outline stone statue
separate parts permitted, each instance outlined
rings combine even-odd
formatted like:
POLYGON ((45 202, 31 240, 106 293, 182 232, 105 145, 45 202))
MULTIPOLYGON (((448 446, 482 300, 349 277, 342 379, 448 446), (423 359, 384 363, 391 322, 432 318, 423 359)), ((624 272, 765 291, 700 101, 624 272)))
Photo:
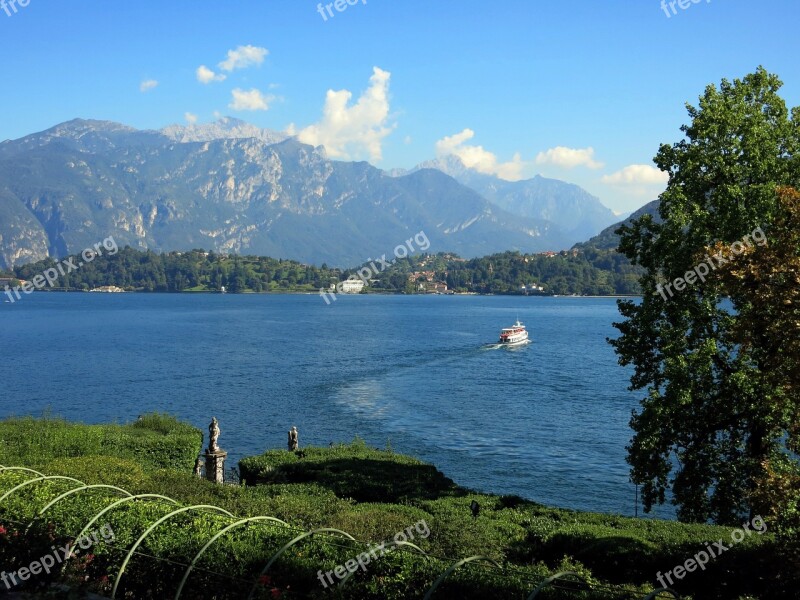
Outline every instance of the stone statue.
POLYGON ((288 433, 288 451, 296 451, 299 445, 298 438, 298 431, 295 425, 288 433))
POLYGON ((209 426, 209 430, 210 440, 208 450, 210 453, 214 453, 220 451, 220 447, 218 445, 218 439, 220 434, 220 430, 217 419, 214 417, 212 417, 212 421, 209 426))
POLYGON ((196 460, 193 474, 197 477, 202 477, 202 458, 198 457, 196 460))

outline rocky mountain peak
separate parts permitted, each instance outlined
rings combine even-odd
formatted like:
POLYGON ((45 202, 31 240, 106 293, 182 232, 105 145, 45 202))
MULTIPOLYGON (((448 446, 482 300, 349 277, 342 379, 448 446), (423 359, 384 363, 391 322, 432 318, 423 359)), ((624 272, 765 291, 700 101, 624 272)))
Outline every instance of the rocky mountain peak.
POLYGON ((290 137, 284 133, 268 129, 263 129, 241 120, 230 117, 223 117, 212 123, 167 126, 158 132, 174 141, 181 143, 202 142, 224 139, 239 139, 254 138, 271 145, 285 140, 290 137))

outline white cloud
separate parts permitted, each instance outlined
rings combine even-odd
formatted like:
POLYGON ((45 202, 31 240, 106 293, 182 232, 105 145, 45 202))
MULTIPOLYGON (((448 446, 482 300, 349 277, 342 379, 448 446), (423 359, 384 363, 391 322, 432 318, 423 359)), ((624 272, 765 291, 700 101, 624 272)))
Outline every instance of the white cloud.
POLYGON ((191 125, 196 123, 198 119, 198 116, 192 113, 188 112, 186 112, 184 116, 187 123, 191 125))
POLYGON ((489 174, 511 181, 516 181, 522 179, 526 170, 532 165, 529 161, 523 161, 520 154, 516 153, 510 162, 501 163, 495 154, 485 149, 481 146, 468 145, 464 144, 475 136, 475 132, 467 128, 461 132, 452 136, 447 136, 436 142, 436 152, 438 157, 443 157, 449 155, 454 155, 461 159, 462 163, 467 167, 482 173, 489 174))
POLYGON ((240 46, 234 50, 229 50, 226 59, 218 65, 220 69, 229 72, 238 69, 242 69, 262 64, 269 51, 265 48, 257 47, 250 45, 240 46))
POLYGON ((601 181, 606 184, 613 185, 633 186, 652 185, 662 185, 667 183, 669 178, 668 174, 650 165, 642 164, 632 164, 610 175, 606 175, 602 177, 601 181))
POLYGON ((143 94, 153 89, 158 86, 158 81, 150 79, 151 80, 145 80, 140 83, 140 90, 143 94))
POLYGON ((232 91, 232 102, 229 104, 229 108, 240 111, 254 111, 261 110, 265 111, 269 109, 269 103, 275 98, 271 96, 265 96, 262 92, 255 88, 248 91, 237 88, 232 91))
POLYGON ((204 65, 202 65, 196 69, 196 77, 198 81, 204 84, 208 84, 215 81, 224 81, 227 76, 223 74, 216 74, 215 72, 204 65))
POLYGON ((391 73, 374 66, 370 82, 370 86, 359 98, 355 104, 348 106, 353 95, 349 90, 327 91, 322 120, 299 131, 298 138, 301 142, 316 146, 323 145, 330 157, 350 160, 365 157, 378 162, 382 157, 382 143, 395 127, 389 123, 389 99, 388 95, 391 73))
POLYGON ((575 149, 562 146, 558 146, 539 153, 536 158, 536 164, 548 164, 567 169, 571 169, 580 166, 584 166, 590 169, 601 169, 605 164, 594 159, 594 150, 591 146, 583 149, 575 149))
MULTIPOLYGON (((257 66, 263 64, 265 57, 270 53, 267 49, 250 45, 246 45, 227 52, 227 58, 223 61, 219 63, 218 67, 223 71, 231 72, 238 69, 244 69, 253 66, 257 66)), ((196 77, 198 81, 204 84, 208 84, 212 82, 224 81, 228 76, 223 73, 217 73, 205 65, 202 65, 196 69, 196 77)))

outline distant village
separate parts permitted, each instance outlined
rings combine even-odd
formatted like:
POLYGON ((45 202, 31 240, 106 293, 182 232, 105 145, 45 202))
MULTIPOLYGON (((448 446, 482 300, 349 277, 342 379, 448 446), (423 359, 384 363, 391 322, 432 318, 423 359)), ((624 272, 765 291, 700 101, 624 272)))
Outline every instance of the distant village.
MULTIPOLYGON (((28 284, 27 280, 8 277, 0 277, 0 291, 12 288, 17 287, 21 290, 28 284)), ((88 290, 89 292, 110 293, 123 293, 126 291, 118 286, 111 285, 106 286, 102 286, 88 290)), ((60 288, 51 288, 57 290, 60 288)))
MULTIPOLYGON (((448 277, 449 271, 424 270, 437 259, 449 262, 465 263, 469 261, 454 254, 444 254, 430 259, 425 258, 419 261, 418 266, 421 270, 416 270, 408 273, 407 281, 416 293, 427 294, 472 294, 476 292, 456 292, 448 288, 448 284, 443 280, 448 277)), ((358 294, 363 292, 365 288, 374 286, 378 288, 381 284, 380 279, 371 279, 367 281, 353 277, 337 283, 331 283, 329 290, 346 294, 358 294)), ((535 283, 519 286, 519 291, 524 294, 544 294, 545 286, 535 283)), ((569 255, 577 256, 578 250, 556 252, 551 250, 538 253, 538 255, 550 258, 569 255)), ((525 263, 529 263, 529 257, 520 257, 525 263)), ((491 263, 488 270, 492 270, 491 263)))

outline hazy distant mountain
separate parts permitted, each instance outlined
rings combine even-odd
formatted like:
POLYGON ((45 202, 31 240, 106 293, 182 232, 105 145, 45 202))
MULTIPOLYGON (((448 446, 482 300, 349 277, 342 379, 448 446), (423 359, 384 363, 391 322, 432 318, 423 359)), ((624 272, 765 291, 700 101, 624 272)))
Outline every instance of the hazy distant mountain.
POLYGON ((165 137, 155 131, 141 131, 118 123, 106 121, 77 119, 55 126, 45 131, 33 134, 15 141, 7 140, 0 144, 0 158, 19 156, 26 152, 44 148, 53 148, 58 147, 64 150, 76 150, 80 152, 95 154, 112 151, 118 148, 135 145, 153 145, 165 142, 165 137))
POLYGON ((619 244, 620 238, 615 232, 623 224, 629 224, 644 214, 651 214, 656 222, 661 222, 661 218, 658 211, 660 202, 659 200, 654 200, 634 212, 627 218, 605 229, 597 235, 586 241, 575 245, 575 248, 581 249, 616 250, 619 244))
POLYGON ((79 252, 112 234, 118 244, 142 249, 173 250, 200 248, 292 258, 307 262, 351 266, 388 253, 422 229, 431 241, 431 251, 453 251, 469 257, 507 250, 532 252, 563 247, 563 238, 548 221, 514 216, 496 207, 471 189, 439 171, 426 169, 395 178, 364 162, 352 163, 328 161, 324 152, 290 138, 274 144, 270 133, 230 119, 207 126, 171 127, 161 131, 140 131, 120 124, 101 121, 74 120, 22 139, 0 143, 0 267, 79 252), (238 137, 252 131, 254 137, 238 137))
MULTIPOLYGON (((576 185, 539 176, 526 180, 511 182, 467 168, 458 157, 452 155, 421 163, 416 169, 433 168, 448 174, 463 184, 473 189, 493 203, 512 214, 552 222, 563 232, 564 248, 587 239, 619 219, 613 212, 602 204, 599 199, 576 185)), ((391 174, 403 174, 400 170, 391 174)))
POLYGON ((274 144, 286 140, 289 136, 283 133, 261 128, 237 119, 229 117, 224 117, 215 122, 207 124, 173 125, 161 129, 160 133, 173 140, 180 143, 209 141, 221 139, 237 139, 254 138, 269 144, 274 144))

